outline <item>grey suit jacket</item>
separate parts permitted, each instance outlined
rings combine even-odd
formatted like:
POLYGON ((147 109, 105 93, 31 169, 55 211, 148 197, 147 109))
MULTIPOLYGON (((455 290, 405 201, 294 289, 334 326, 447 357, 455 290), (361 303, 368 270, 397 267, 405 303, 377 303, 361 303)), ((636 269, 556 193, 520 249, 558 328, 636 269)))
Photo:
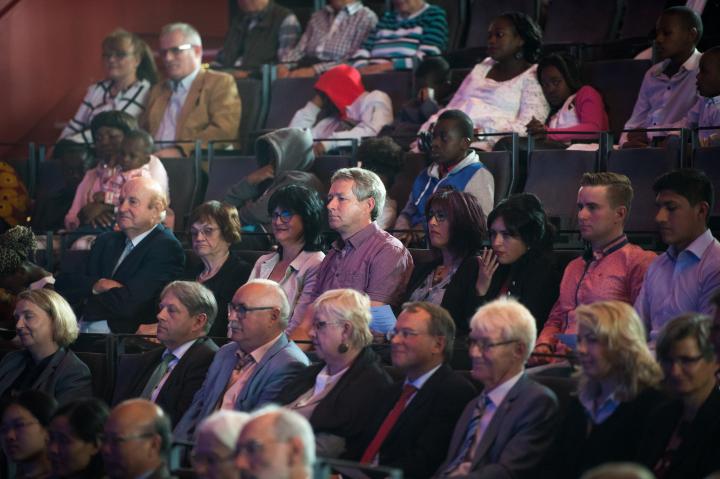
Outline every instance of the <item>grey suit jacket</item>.
MULTIPOLYGON (((30 389, 41 391, 55 398, 60 405, 75 399, 85 397, 92 397, 91 373, 88 367, 71 351, 60 348, 46 368, 35 381, 30 389)), ((7 354, 0 363, 0 396, 4 395, 32 360, 27 350, 18 350, 7 354)))
MULTIPOLYGON (((258 363, 238 397, 234 409, 240 411, 250 411, 274 400, 283 387, 301 370, 309 364, 307 356, 283 333, 258 363)), ((237 343, 232 342, 222 347, 216 354, 200 389, 195 395, 191 405, 175 428, 174 435, 177 440, 191 440, 197 425, 213 412, 224 394, 227 383, 237 362, 236 352, 240 349, 237 343)))
MULTIPOLYGON (((512 387, 494 415, 477 446, 470 473, 465 476, 453 476, 477 479, 531 478, 535 476, 536 470, 556 432, 559 418, 557 398, 551 390, 535 382, 523 374, 516 384, 512 387)), ((477 397, 467 405, 455 428, 446 460, 440 467, 434 477, 443 477, 442 474, 458 453, 463 441, 467 427, 477 403, 477 397)))

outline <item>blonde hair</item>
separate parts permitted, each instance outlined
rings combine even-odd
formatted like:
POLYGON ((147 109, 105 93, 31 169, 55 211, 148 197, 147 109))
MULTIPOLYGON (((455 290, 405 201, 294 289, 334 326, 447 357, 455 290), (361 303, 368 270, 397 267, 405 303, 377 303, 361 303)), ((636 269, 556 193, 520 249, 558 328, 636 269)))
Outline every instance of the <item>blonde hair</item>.
POLYGON ((524 361, 527 361, 534 347, 537 332, 537 328, 535 319, 527 308, 515 299, 503 296, 480 307, 473 316, 470 323, 471 329, 483 332, 494 332, 499 331, 503 341, 516 340, 524 344, 526 348, 524 361))
MULTIPOLYGON (((579 306, 576 310, 578 325, 590 329, 607 349, 606 358, 611 367, 611 374, 617 383, 616 396, 622 401, 632 400, 645 389, 658 386, 663 374, 647 346, 645 328, 637 313, 630 304, 619 301, 601 301, 592 304, 579 306)), ((580 371, 579 377, 579 391, 583 392, 595 387, 595 382, 580 371)))
POLYGON ((69 345, 77 339, 79 332, 78 322, 76 316, 68 302, 58 293, 52 290, 47 289, 23 290, 17 297, 18 302, 24 300, 32 303, 47 313, 53 324, 52 328, 53 332, 53 339, 59 346, 64 347, 69 345))
POLYGON ((370 302, 369 297, 365 294, 352 289, 336 289, 327 291, 318 297, 314 304, 316 313, 341 321, 349 323, 352 327, 349 339, 350 344, 356 348, 360 349, 372 343, 373 338, 369 326, 372 318, 370 310, 370 302))

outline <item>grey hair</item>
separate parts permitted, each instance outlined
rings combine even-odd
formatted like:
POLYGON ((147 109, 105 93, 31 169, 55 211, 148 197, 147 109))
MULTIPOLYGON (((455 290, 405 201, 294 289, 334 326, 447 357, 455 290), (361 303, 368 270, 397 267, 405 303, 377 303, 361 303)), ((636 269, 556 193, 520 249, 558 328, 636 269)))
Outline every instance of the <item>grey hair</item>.
POLYGON ((628 462, 613 462, 600 465, 589 470, 582 475, 580 479, 613 479, 617 478, 628 479, 654 479, 654 476, 650 470, 640 464, 628 462))
POLYGON ((326 291, 316 299, 314 304, 316 312, 350 324, 352 328, 348 341, 356 348, 361 349, 372 343, 373 337, 369 326, 372 319, 369 297, 365 294, 352 289, 336 289, 326 291))
POLYGON ((210 434, 220 441, 224 446, 233 451, 243 426, 250 420, 250 414, 232 410, 219 410, 209 416, 201 422, 197 429, 197 438, 201 434, 210 434))
POLYGON ((499 330, 502 340, 517 340, 524 344, 526 348, 524 360, 527 361, 534 347, 537 331, 535 318, 525 306, 514 299, 506 297, 502 297, 484 305, 478 309, 472 318, 470 324, 472 330, 480 330, 486 332, 499 330))
POLYGON ((187 308, 190 315, 195 316, 202 313, 206 314, 207 320, 204 329, 205 333, 209 332, 217 316, 218 311, 218 307, 216 299, 214 295, 208 288, 197 282, 187 281, 173 281, 164 288, 160 294, 160 298, 164 297, 168 292, 172 292, 183 305, 187 308))
POLYGON ((417 302, 407 302, 402 305, 402 310, 415 313, 419 310, 426 312, 429 316, 428 327, 428 333, 432 336, 440 336, 445 338, 445 346, 443 350, 443 355, 446 362, 449 362, 452 358, 456 329, 453 319, 448 311, 441 306, 433 303, 422 301, 417 302))
POLYGON ((699 350, 703 358, 708 361, 714 360, 716 356, 714 345, 711 337, 713 324, 713 319, 706 315, 697 313, 685 313, 670 320, 662 329, 657 339, 656 346, 656 353, 657 357, 660 361, 669 359, 671 349, 673 344, 684 339, 689 338, 695 339, 699 350))
POLYGON ((258 409, 251 414, 250 421, 265 415, 275 415, 274 428, 275 441, 288 441, 293 438, 299 438, 303 445, 303 459, 305 466, 309 468, 313 467, 316 461, 316 449, 314 433, 310 424, 306 418, 295 411, 275 405, 271 404, 258 409))
POLYGON ((264 279, 253 279, 244 284, 245 286, 255 284, 264 286, 270 289, 275 297, 271 298, 272 306, 279 308, 279 319, 278 321, 283 330, 287 327, 288 321, 290 314, 290 306, 286 295, 283 289, 275 281, 264 279))
POLYGON ((358 200, 361 201, 372 197, 376 203, 371 213, 371 220, 374 221, 378 218, 384 207, 386 196, 386 192, 385 187, 378 175, 371 171, 356 167, 351 168, 343 168, 336 171, 331 178, 331 184, 338 180, 350 180, 354 182, 352 190, 358 200))
POLYGON ((202 47, 202 41, 199 33, 194 27, 189 24, 181 22, 174 22, 176 23, 171 23, 164 26, 161 31, 161 36, 177 31, 181 32, 185 40, 192 45, 202 47))

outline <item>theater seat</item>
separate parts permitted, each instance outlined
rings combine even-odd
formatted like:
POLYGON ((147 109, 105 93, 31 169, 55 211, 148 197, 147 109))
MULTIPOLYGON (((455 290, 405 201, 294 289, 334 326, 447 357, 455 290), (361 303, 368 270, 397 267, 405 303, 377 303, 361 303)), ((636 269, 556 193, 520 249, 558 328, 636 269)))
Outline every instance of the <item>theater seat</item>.
POLYGON ((185 231, 188 218, 196 204, 199 197, 200 177, 199 159, 194 155, 187 158, 160 158, 167 172, 170 188, 170 205, 175 214, 175 231, 185 231))
POLYGON ((413 153, 407 153, 404 159, 402 170, 396 176, 395 181, 388 193, 388 196, 396 200, 398 207, 398 213, 403 209, 410 195, 414 181, 420 172, 429 165, 425 154, 413 153))
POLYGON ((465 48, 485 47, 487 43, 488 28, 493 19, 506 12, 513 11, 525 13, 535 20, 538 18, 539 4, 538 0, 474 0, 470 8, 469 16, 468 29, 464 46, 465 48))
POLYGON ((339 169, 355 166, 356 163, 351 155, 326 155, 315 158, 315 159, 311 169, 311 172, 315 174, 320 180, 327 191, 329 189, 330 179, 335 172, 339 169))
POLYGON ((622 5, 622 0, 553 0, 547 8, 547 12, 543 40, 543 45, 558 44, 599 44, 614 39, 617 32, 619 17, 622 5))
POLYGON ((576 213, 577 193, 582 175, 586 172, 594 172, 597 168, 597 152, 566 150, 537 150, 529 153, 528 158, 528 170, 524 191, 538 196, 542 202, 551 220, 563 229, 576 229, 577 223, 576 213))
POLYGON ((296 111, 303 107, 308 101, 312 99, 314 92, 313 86, 317 78, 284 78, 275 80, 270 87, 270 100, 268 114, 264 126, 265 129, 274 129, 287 127, 296 111))
POLYGON ((666 172, 680 167, 679 156, 677 150, 662 148, 644 148, 640 149, 615 150, 610 152, 607 161, 607 170, 613 172, 624 174, 629 177, 632 183, 634 194, 630 215, 625 225, 625 230, 632 232, 653 232, 657 229, 654 219, 656 212, 655 195, 652 189, 652 185, 657 177, 666 172))
POLYGON ((394 71, 365 75, 362 77, 362 81, 367 91, 379 90, 385 92, 391 98, 394 113, 399 112, 403 105, 410 99, 413 94, 413 72, 408 70, 394 71))
POLYGON ((258 168, 257 162, 254 156, 242 155, 237 155, 227 156, 214 154, 209 162, 208 183, 204 197, 204 201, 216 200, 221 201, 230 187, 238 182, 250 173, 258 168))
POLYGON ((260 79, 247 78, 236 80, 237 89, 242 103, 242 112, 239 135, 240 141, 243 148, 248 144, 248 135, 260 127, 260 117, 264 107, 263 103, 266 99, 263 92, 262 83, 260 79))
MULTIPOLYGON (((506 198, 514 192, 516 174, 517 166, 513 160, 513 156, 511 152, 478 152, 480 160, 493 175, 495 191, 494 196, 494 204, 496 205, 502 200, 506 198)), ((490 212, 484 212, 487 216, 490 212)))

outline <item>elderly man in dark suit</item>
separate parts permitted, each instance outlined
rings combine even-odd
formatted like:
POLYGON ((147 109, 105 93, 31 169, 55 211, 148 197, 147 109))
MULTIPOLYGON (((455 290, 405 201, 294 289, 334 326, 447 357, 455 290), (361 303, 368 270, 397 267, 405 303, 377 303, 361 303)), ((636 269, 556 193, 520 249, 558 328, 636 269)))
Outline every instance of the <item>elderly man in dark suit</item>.
POLYGON ((484 384, 482 394, 468 404, 455 428, 446 460, 440 467, 434 477, 493 478, 536 478, 538 466, 558 427, 558 400, 552 391, 528 378, 523 368, 533 348, 536 336, 535 319, 527 309, 515 300, 503 298, 482 306, 472 318, 469 339, 469 351, 473 365, 472 376, 484 384))
POLYGON ((446 309, 434 304, 425 302, 405 303, 392 333, 392 365, 405 374, 405 378, 397 383, 378 408, 378 413, 374 419, 373 434, 363 455, 362 462, 379 464, 402 469, 406 478, 429 478, 444 459, 447 445, 450 440, 454 426, 467 403, 477 394, 476 388, 467 380, 452 370, 448 364, 453 350, 455 334, 455 323, 446 309))
POLYGON ((255 279, 239 288, 228 305, 228 336, 232 341, 219 350, 210 366, 202 386, 196 394, 190 407, 174 429, 175 439, 190 440, 198 423, 217 409, 232 409, 242 411, 250 411, 274 400, 285 385, 301 370, 309 364, 308 358, 284 333, 289 315, 289 305, 283 290, 274 281, 255 279))
POLYGON ((157 339, 165 346, 146 353, 126 356, 118 369, 113 403, 134 397, 141 397, 152 401, 161 406, 175 426, 192 402, 194 394, 200 388, 218 347, 207 335, 217 315, 217 303, 212 292, 198 282, 176 281, 166 286, 161 294, 158 314, 157 339))
POLYGON ((179 242, 168 229, 161 224, 168 204, 166 194, 157 182, 150 178, 139 177, 130 180, 123 185, 120 204, 117 211, 117 224, 120 230, 103 234, 97 238, 90 252, 84 273, 60 274, 55 288, 72 303, 80 319, 80 332, 105 333, 134 333, 142 323, 150 322, 154 316, 158 294, 166 284, 179 277, 184 267, 184 253, 179 242))

